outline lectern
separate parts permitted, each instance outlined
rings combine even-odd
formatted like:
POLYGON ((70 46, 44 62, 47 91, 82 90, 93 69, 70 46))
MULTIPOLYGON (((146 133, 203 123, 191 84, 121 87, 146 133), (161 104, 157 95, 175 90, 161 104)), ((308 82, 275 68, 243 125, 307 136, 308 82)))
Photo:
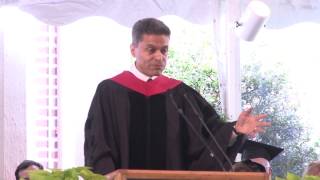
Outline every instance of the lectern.
POLYGON ((109 173, 107 176, 107 180, 269 180, 269 176, 265 173, 251 172, 229 172, 207 171, 182 171, 160 170, 133 170, 122 169, 109 173))

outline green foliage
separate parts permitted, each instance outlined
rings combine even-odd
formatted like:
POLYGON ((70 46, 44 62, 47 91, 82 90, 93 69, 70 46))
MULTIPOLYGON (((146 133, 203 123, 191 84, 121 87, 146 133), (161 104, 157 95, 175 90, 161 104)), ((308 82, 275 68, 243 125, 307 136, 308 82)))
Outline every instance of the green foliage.
MULTIPOLYGON (((265 120, 272 122, 272 126, 266 129, 266 132, 259 135, 257 140, 266 143, 285 148, 283 153, 272 161, 273 172, 273 176, 283 176, 288 172, 293 172, 298 174, 302 174, 304 167, 307 163, 317 159, 317 155, 315 149, 308 144, 309 140, 309 135, 305 129, 304 125, 300 121, 301 118, 297 115, 297 111, 299 104, 295 98, 286 76, 285 71, 278 70, 266 71, 261 71, 261 64, 257 63, 247 65, 243 66, 243 73, 241 86, 242 94, 242 105, 249 103, 253 105, 255 113, 267 113, 269 117, 265 120)), ((205 60, 203 56, 197 56, 193 49, 183 53, 173 50, 169 51, 170 62, 165 73, 172 77, 182 80, 189 85, 201 93, 209 102, 213 104, 216 110, 222 114, 220 105, 219 86, 216 70, 213 69, 213 64, 205 60)), ((202 51, 196 48, 195 49, 201 52, 202 51)))
POLYGON ((320 177, 318 176, 308 176, 300 177, 292 173, 288 172, 286 178, 284 178, 276 177, 275 180, 320 180, 320 177))
POLYGON ((210 103, 214 105, 217 111, 221 113, 221 108, 219 92, 219 86, 216 71, 212 68, 214 65, 214 54, 212 53, 213 47, 212 35, 213 35, 212 31, 206 27, 202 26, 197 28, 192 24, 187 23, 181 25, 178 29, 174 29, 173 32, 176 32, 175 39, 172 39, 170 43, 171 45, 169 51, 169 58, 167 67, 164 73, 169 76, 181 80, 188 85, 189 85, 202 94, 208 101, 210 103))
POLYGON ((30 180, 78 180, 80 176, 81 177, 85 180, 105 180, 106 178, 107 177, 97 174, 93 173, 88 167, 77 167, 73 168, 64 170, 55 169, 50 171, 42 170, 38 170, 30 171, 29 176, 30 176, 30 180))
MULTIPOLYGON (((242 104, 249 104, 253 105, 255 113, 266 113, 270 116, 265 120, 272 122, 272 126, 266 129, 265 133, 260 134, 258 141, 282 147, 286 150, 272 161, 273 175, 283 177, 289 172, 293 172, 297 174, 302 174, 305 165, 318 158, 315 149, 320 146, 320 140, 316 141, 314 146, 308 143, 310 140, 308 132, 297 113, 300 106, 295 96, 294 89, 291 88, 286 75, 286 70, 281 69, 281 64, 274 66, 272 70, 262 70, 262 65, 256 61, 242 67, 241 91, 242 95, 242 104)), ((212 39, 208 33, 201 32, 206 38, 200 37, 198 32, 193 31, 189 32, 191 28, 180 28, 186 31, 179 33, 179 46, 172 46, 169 52, 169 57, 168 66, 165 73, 172 77, 182 80, 189 85, 201 93, 209 102, 213 104, 216 110, 222 114, 220 105, 219 86, 217 72, 214 68, 214 63, 212 39)))
POLYGON ((287 176, 285 179, 284 178, 276 177, 275 180, 300 180, 302 178, 292 173, 289 173, 288 171, 287 176))
POLYGON ((212 104, 219 113, 222 113, 221 103, 219 93, 219 86, 217 77, 217 72, 212 68, 213 64, 212 62, 202 59, 196 59, 196 55, 192 54, 192 52, 189 52, 189 56, 186 54, 180 54, 170 49, 169 54, 170 61, 173 62, 168 65, 164 73, 169 76, 181 80, 188 85, 192 87, 204 96, 208 101, 208 102, 212 104))
POLYGON ((293 95, 294 90, 290 87, 285 74, 281 71, 264 71, 261 69, 261 65, 256 63, 244 66, 242 84, 242 104, 246 104, 248 103, 252 104, 256 113, 268 113, 268 118, 267 120, 272 122, 272 126, 266 129, 266 132, 261 134, 257 137, 257 140, 266 143, 282 147, 285 149, 283 153, 272 161, 273 173, 274 176, 284 176, 288 172, 294 172, 298 174, 302 174, 305 164, 317 159, 317 155, 314 148, 308 145, 309 140, 309 135, 300 121, 301 118, 297 115, 297 110, 299 107, 298 101, 293 95))
POLYGON ((301 179, 305 180, 320 180, 320 177, 318 176, 306 176, 301 179))

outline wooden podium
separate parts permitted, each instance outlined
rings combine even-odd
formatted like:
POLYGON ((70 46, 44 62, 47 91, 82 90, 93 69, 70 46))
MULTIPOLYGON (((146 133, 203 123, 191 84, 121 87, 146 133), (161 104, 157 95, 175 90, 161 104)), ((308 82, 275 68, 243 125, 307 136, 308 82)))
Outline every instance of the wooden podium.
POLYGON ((160 170, 131 170, 122 169, 109 173, 107 176, 107 180, 164 180, 269 180, 267 173, 245 172, 234 172, 202 171, 182 171, 160 170))

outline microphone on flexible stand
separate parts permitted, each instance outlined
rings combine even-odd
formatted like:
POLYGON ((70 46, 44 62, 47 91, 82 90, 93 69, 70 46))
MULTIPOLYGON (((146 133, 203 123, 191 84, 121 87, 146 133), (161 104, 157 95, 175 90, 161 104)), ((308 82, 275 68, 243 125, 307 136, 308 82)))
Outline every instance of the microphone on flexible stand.
MULTIPOLYGON (((232 163, 230 159, 223 150, 221 146, 210 130, 207 125, 204 121, 195 107, 192 103, 190 99, 185 92, 184 96, 188 103, 191 107, 193 111, 200 121, 202 125, 205 129, 206 131, 209 135, 211 139, 215 144, 218 149, 222 154, 224 158, 225 158, 227 162, 230 167, 231 170, 232 168, 232 163)), ((217 157, 216 159, 218 159, 217 157)))
POLYGON ((196 135, 201 141, 206 148, 209 152, 211 154, 209 154, 211 158, 215 158, 218 163, 220 167, 223 171, 227 171, 226 170, 223 165, 223 164, 219 158, 215 156, 214 152, 206 141, 202 136, 196 129, 192 124, 188 117, 186 116, 181 108, 179 108, 176 102, 173 97, 172 93, 170 94, 169 95, 171 100, 174 106, 177 110, 178 112, 183 118, 194 132, 196 135))

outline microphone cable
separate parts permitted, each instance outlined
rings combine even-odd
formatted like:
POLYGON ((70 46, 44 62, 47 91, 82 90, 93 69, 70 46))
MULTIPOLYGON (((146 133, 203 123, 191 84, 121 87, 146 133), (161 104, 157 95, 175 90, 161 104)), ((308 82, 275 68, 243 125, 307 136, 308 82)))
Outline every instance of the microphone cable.
POLYGON ((179 108, 176 102, 173 97, 172 93, 169 94, 169 95, 172 102, 174 106, 177 110, 179 114, 180 114, 190 127, 196 135, 201 141, 206 148, 209 152, 210 157, 216 159, 216 160, 221 168, 224 170, 222 171, 226 171, 226 170, 223 165, 223 164, 219 158, 215 156, 214 152, 206 141, 202 136, 196 129, 192 124, 188 117, 186 116, 181 108, 179 108))
MULTIPOLYGON (((193 111, 198 118, 205 129, 206 131, 209 135, 217 147, 218 149, 222 154, 226 160, 228 164, 230 167, 231 170, 232 168, 232 163, 230 159, 223 150, 221 146, 217 140, 214 136, 211 131, 206 124, 195 107, 192 103, 190 99, 186 93, 185 92, 184 96, 188 103, 191 107, 193 111)), ((217 157, 216 159, 218 159, 217 157)))

